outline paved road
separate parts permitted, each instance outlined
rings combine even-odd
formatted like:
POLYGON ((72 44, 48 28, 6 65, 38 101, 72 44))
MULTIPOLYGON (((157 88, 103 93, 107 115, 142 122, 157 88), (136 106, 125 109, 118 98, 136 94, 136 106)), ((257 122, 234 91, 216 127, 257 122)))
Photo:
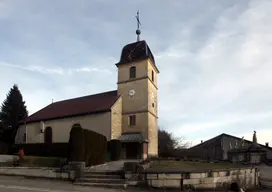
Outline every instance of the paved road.
POLYGON ((40 179, 26 179, 22 177, 10 177, 0 176, 0 191, 3 192, 88 192, 86 191, 91 192, 89 191, 96 192, 110 192, 123 191, 121 190, 112 189, 94 188, 90 189, 89 187, 77 186, 76 186, 71 183, 63 181, 44 180, 40 179))
MULTIPOLYGON (((132 189, 128 189, 124 190, 120 189, 115 189, 93 188, 80 186, 76 186, 69 182, 61 181, 46 180, 38 179, 26 179, 22 177, 10 177, 0 176, 0 191, 3 192, 91 192, 144 192, 148 192, 152 191, 161 192, 165 192, 165 190, 154 190, 132 189)), ((271 188, 270 190, 264 190, 252 191, 255 192, 271 192, 271 188)))

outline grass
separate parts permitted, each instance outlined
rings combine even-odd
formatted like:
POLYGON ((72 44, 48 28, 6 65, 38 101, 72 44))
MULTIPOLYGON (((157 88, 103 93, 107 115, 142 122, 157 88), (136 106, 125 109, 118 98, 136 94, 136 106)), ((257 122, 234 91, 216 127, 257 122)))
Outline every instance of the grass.
POLYGON ((192 170, 211 169, 221 169, 236 168, 240 168, 244 166, 240 164, 224 163, 211 163, 199 162, 185 161, 165 160, 156 160, 158 161, 154 161, 148 169, 148 170, 155 171, 187 171, 192 170))
POLYGON ((65 164, 66 159, 62 158, 54 157, 48 157, 30 156, 24 156, 23 159, 18 161, 14 162, 1 163, 0 166, 12 166, 17 165, 15 166, 30 167, 60 167, 65 164))

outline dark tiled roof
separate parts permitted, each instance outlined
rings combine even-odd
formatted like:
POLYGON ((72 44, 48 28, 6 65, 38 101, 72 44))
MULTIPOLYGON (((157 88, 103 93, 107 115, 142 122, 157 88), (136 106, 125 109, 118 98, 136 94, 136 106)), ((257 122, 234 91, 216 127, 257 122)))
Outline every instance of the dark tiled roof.
MULTIPOLYGON (((198 147, 214 140, 219 140, 221 141, 223 136, 229 137, 239 140, 241 140, 241 138, 231 135, 224 133, 223 133, 219 135, 204 142, 191 147, 190 149, 194 149, 198 147)), ((260 146, 264 148, 266 148, 272 150, 272 148, 269 146, 264 145, 260 144, 257 144, 260 146)), ((244 139, 245 142, 252 144, 254 142, 244 139)))
POLYGON ((122 134, 119 139, 122 142, 141 142, 139 143, 144 142, 148 142, 148 141, 141 133, 137 132, 125 132, 127 133, 122 133, 122 134))
POLYGON ((118 98, 118 95, 116 89, 115 91, 111 91, 92 95, 75 98, 61 101, 53 103, 49 105, 37 112, 33 114, 19 123, 26 123, 42 121, 47 120, 57 119, 76 116, 96 113, 109 111, 112 109, 111 108, 118 98))
POLYGON ((143 41, 136 42, 126 45, 122 50, 120 61, 115 65, 119 65, 122 64, 139 60, 149 58, 152 60, 154 65, 155 65, 155 60, 153 55, 147 43, 143 39, 143 41))

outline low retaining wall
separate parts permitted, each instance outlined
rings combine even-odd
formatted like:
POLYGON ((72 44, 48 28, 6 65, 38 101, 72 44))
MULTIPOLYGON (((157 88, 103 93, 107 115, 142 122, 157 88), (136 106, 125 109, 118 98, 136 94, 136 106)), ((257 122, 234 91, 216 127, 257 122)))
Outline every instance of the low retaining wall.
POLYGON ((149 171, 144 173, 145 180, 147 185, 151 187, 162 188, 177 188, 182 189, 187 187, 191 187, 195 189, 225 189, 233 182, 237 182, 243 187, 249 188, 253 188, 257 187, 259 182, 258 179, 259 173, 257 168, 243 168, 241 169, 217 170, 192 171, 188 172, 180 171, 171 171, 167 172, 149 171))
POLYGON ((0 170, 0 175, 11 176, 22 176, 26 177, 45 178, 54 179, 69 180, 73 180, 75 176, 73 171, 61 171, 51 168, 27 168, 17 167, 1 167, 0 170))
POLYGON ((267 188, 272 188, 272 166, 263 165, 259 167, 260 171, 260 175, 259 179, 260 181, 260 185, 267 188))

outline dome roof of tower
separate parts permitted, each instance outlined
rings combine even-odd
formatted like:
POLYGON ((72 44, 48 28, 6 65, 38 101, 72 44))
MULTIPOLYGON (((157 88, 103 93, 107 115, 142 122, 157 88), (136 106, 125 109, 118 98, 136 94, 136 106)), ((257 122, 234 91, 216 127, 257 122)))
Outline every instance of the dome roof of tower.
POLYGON ((120 59, 120 61, 116 64, 117 66, 123 64, 140 60, 150 58, 157 70, 157 68, 155 64, 155 60, 153 55, 146 41, 142 40, 142 41, 135 42, 127 45, 123 47, 120 59))

